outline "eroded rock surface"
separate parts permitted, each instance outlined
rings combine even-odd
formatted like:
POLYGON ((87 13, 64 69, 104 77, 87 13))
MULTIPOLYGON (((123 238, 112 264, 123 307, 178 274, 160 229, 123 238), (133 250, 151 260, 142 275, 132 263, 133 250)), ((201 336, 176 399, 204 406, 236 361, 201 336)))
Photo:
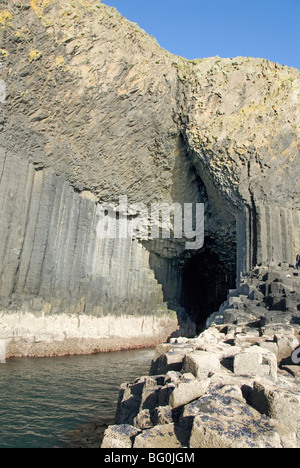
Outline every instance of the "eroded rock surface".
MULTIPOLYGON (((44 343, 57 341, 49 353, 91 350, 81 339, 95 339, 94 350, 101 350, 99 340, 110 338, 127 346, 157 344, 180 325, 190 336, 203 327, 208 316, 218 308, 240 277, 258 263, 269 261, 292 263, 300 242, 299 153, 299 71, 260 59, 245 58, 221 59, 217 57, 190 61, 171 55, 136 25, 123 18, 116 10, 98 2, 75 0, 13 0, 0 5, 0 78, 5 85, 5 100, 0 105, 0 284, 1 316, 6 330, 2 337, 11 348, 10 355, 43 354, 44 343), (200 251, 186 251, 184 239, 99 239, 97 235, 98 207, 105 203, 117 207, 120 195, 126 195, 130 203, 205 204, 205 245, 200 251), (128 333, 123 336, 116 330, 106 329, 105 320, 108 315, 115 324, 122 315, 128 333), (63 313, 79 325, 76 333, 64 326, 63 313), (153 317, 158 317, 150 342, 143 330, 152 328, 153 317), (142 323, 131 333, 130 321, 137 315, 142 323), (89 334, 91 320, 97 322, 98 334, 89 334), (49 331, 41 335, 39 319, 49 331), (21 325, 15 332, 10 325, 11 321, 21 325)), ((131 221, 137 213, 129 210, 121 214, 131 221)), ((118 208, 109 208, 120 215, 118 208)))

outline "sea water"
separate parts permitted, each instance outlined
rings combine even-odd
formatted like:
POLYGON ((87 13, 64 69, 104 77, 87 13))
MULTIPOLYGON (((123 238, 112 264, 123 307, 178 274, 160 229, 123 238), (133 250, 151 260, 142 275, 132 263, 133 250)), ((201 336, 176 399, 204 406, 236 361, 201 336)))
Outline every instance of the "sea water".
POLYGON ((4 364, 6 361, 6 341, 1 339, 0 340, 0 364, 4 364))
MULTIPOLYGON (((86 356, 77 356, 54 358, 34 358, 8 359, 5 364, 0 364, 0 448, 52 448, 85 446, 89 437, 85 433, 97 428, 103 429, 114 422, 120 384, 124 382, 131 382, 143 375, 148 375, 154 353, 153 349, 128 351, 86 356), (81 444, 81 437, 87 439, 81 444)), ((100 446, 100 435, 95 434, 94 447, 100 446)))

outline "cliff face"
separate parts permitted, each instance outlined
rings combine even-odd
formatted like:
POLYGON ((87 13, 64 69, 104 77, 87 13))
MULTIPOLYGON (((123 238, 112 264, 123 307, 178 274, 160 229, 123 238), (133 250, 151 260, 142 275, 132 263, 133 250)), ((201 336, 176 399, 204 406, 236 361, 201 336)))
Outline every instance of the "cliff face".
MULTIPOLYGON (((192 112, 188 112, 190 119, 185 130, 195 163, 204 179, 207 187, 211 187, 223 197, 229 200, 229 210, 234 210, 238 221, 239 241, 238 263, 240 271, 246 271, 258 262, 273 261, 285 261, 293 263, 295 250, 299 242, 299 72, 267 61, 239 58, 232 60, 221 60, 214 58, 195 66, 194 71, 196 86, 190 87, 190 92, 197 95, 197 103, 192 112), (207 77, 206 86, 203 87, 203 77, 207 77)), ((192 101, 189 93, 188 102, 192 101)))
MULTIPOLYGON (((59 342, 46 353, 75 352, 80 339, 86 339, 79 352, 92 352, 87 343, 94 339, 93 350, 116 349, 116 345, 103 345, 105 339, 111 339, 121 347, 136 346, 163 341, 177 326, 177 321, 166 306, 177 311, 181 320, 186 314, 200 326, 225 298, 236 277, 250 269, 258 261, 292 262, 300 242, 299 145, 299 71, 258 59, 209 59, 190 61, 171 55, 136 25, 129 22, 113 9, 99 2, 56 0, 15 0, 0 7, 1 68, 0 77, 6 89, 5 101, 0 104, 0 168, 1 218, 0 255, 1 337, 14 354, 45 354, 44 343, 59 342), (127 195, 129 203, 181 203, 205 203, 205 245, 200 251, 186 251, 184 242, 174 239, 149 240, 127 239, 104 239, 98 236, 99 208, 103 203, 118 204, 120 195, 127 195), (134 328, 129 324, 134 317, 138 319, 134 328), (11 325, 17 316, 20 326, 11 325), (67 328, 74 318, 76 326, 67 328)), ((129 221, 136 214, 125 212, 129 221)))

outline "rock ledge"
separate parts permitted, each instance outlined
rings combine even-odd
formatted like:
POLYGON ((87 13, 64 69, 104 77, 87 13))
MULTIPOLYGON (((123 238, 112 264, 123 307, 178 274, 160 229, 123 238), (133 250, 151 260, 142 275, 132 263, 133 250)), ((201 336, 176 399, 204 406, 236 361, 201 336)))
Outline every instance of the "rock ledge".
POLYGON ((210 327, 195 339, 177 338, 157 347, 149 375, 121 386, 115 424, 106 430, 101 448, 298 448, 300 444, 300 397, 299 393, 300 369, 295 363, 299 341, 300 328, 298 322, 299 301, 295 299, 300 290, 299 273, 287 265, 258 267, 245 277, 239 290, 230 293, 227 301, 220 310, 209 319, 210 327), (279 304, 284 302, 286 311, 280 310, 279 304), (289 302, 292 294, 294 300, 289 302))

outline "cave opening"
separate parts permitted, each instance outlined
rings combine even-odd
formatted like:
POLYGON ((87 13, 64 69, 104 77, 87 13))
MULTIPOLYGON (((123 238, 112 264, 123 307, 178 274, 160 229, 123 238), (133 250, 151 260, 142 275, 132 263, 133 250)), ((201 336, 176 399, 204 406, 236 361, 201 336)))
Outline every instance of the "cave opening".
POLYGON ((206 328, 206 321, 211 314, 217 311, 227 298, 229 290, 235 288, 236 284, 236 280, 235 269, 232 260, 228 262, 221 260, 220 255, 214 250, 212 245, 207 241, 207 245, 198 253, 191 257, 185 260, 181 268, 181 289, 179 298, 180 306, 184 309, 187 316, 195 325, 197 334, 201 332, 206 328))
MULTIPOLYGON (((165 256, 158 252, 158 247, 150 253, 150 265, 155 274, 157 281, 162 285, 164 300, 170 310, 176 310, 180 327, 179 335, 193 336, 202 332, 206 327, 206 322, 209 316, 219 310, 220 306, 226 301, 229 290, 236 288, 236 237, 228 237, 225 243, 220 244, 207 235, 203 249, 196 251, 184 251, 176 256, 165 256)), ((166 250, 166 241, 163 242, 166 250)))
POLYGON ((197 155, 192 152, 182 133, 177 142, 177 148, 172 175, 172 182, 171 197, 173 203, 180 203, 183 207, 186 202, 194 205, 201 202, 204 206, 204 225, 205 235, 204 246, 198 250, 185 250, 184 240, 170 239, 153 240, 147 243, 146 247, 150 252, 150 266, 163 290, 164 300, 169 309, 177 312, 179 324, 181 328, 179 334, 189 336, 198 334, 205 329, 208 317, 219 309, 226 300, 230 289, 235 289, 237 285, 237 220, 235 212, 222 194, 220 188, 215 185, 199 162, 197 155))

